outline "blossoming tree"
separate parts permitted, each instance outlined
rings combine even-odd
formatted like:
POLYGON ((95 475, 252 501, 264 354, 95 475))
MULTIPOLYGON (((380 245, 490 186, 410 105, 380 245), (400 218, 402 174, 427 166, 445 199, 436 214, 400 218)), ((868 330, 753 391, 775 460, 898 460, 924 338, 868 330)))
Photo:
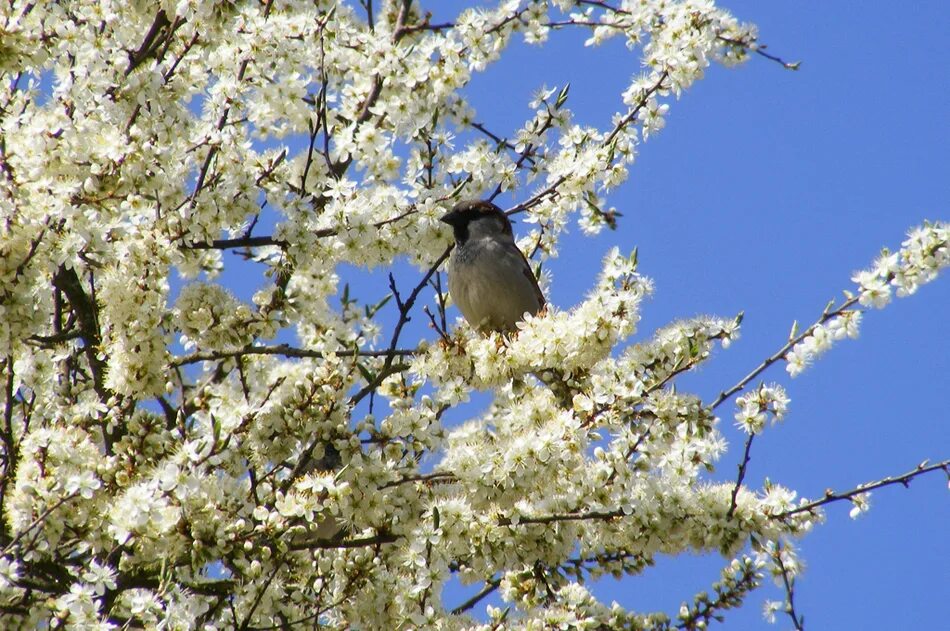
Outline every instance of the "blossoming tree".
POLYGON ((415 1, 109 2, 7 2, 0 11, 0 452, 0 620, 4 626, 305 628, 321 624, 342 628, 698 628, 744 601, 771 571, 788 589, 783 607, 800 628, 791 597, 797 564, 791 544, 821 520, 821 505, 844 499, 863 511, 869 489, 948 467, 946 461, 810 501, 776 484, 757 490, 743 484, 753 438, 787 412, 783 387, 757 381, 766 368, 782 362, 793 377, 838 340, 857 335, 863 307, 887 305, 893 295, 911 294, 950 262, 950 226, 937 223, 915 228, 902 246, 854 277, 855 289, 712 402, 675 389, 678 377, 736 338, 742 318, 683 320, 629 343, 652 283, 638 273, 636 253, 609 252, 586 300, 568 311, 554 308, 526 320, 517 335, 484 337, 449 319, 440 269, 452 246, 439 217, 458 199, 512 194, 519 202, 508 210, 534 225, 521 244, 537 263, 553 256, 570 221, 591 234, 620 221, 604 197, 625 179, 642 142, 662 129, 667 108, 713 63, 738 64, 754 53, 793 68, 759 48, 756 31, 705 0, 509 0, 438 23, 415 1), (622 37, 646 69, 622 93, 624 108, 600 129, 574 122, 566 88, 538 93, 530 119, 510 135, 480 123, 463 95, 468 82, 500 57, 515 36, 540 45, 563 29, 588 29, 591 43, 622 37), (638 573, 658 555, 707 550, 726 556, 721 582, 669 614, 630 611, 600 602, 584 586, 587 579, 638 573), (390 277, 389 296, 363 304, 341 280, 346 265, 385 270, 404 256, 419 270, 411 286, 390 277), (716 414, 733 417, 747 434, 744 459, 734 483, 713 483, 703 477, 725 449, 716 414), (220 278, 237 251, 268 272, 249 303, 237 299, 220 278), (476 391, 492 392, 492 405, 463 424, 442 424, 443 415, 476 391), (480 587, 467 602, 444 602, 442 588, 453 577, 480 587), (486 608, 483 599, 497 591, 504 606, 486 608))

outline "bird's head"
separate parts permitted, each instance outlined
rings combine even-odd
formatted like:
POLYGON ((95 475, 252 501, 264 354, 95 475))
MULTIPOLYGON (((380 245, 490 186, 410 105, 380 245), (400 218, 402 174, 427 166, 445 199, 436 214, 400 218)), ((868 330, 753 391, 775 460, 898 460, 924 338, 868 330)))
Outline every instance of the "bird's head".
POLYGON ((512 223, 501 209, 489 201, 476 200, 462 200, 455 204, 452 209, 441 218, 442 221, 452 226, 456 243, 460 245, 473 238, 492 237, 513 239, 512 223))

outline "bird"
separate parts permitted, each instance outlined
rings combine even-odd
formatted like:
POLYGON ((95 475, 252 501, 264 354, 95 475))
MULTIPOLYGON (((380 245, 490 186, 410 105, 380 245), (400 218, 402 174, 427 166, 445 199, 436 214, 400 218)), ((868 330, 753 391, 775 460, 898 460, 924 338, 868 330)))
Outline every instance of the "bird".
POLYGON ((448 260, 448 284, 449 294, 469 325, 483 333, 498 332, 505 333, 513 331, 526 314, 537 315, 547 303, 525 256, 515 243, 511 222, 502 210, 490 201, 471 199, 457 202, 440 220, 453 227, 455 247, 448 260))
MULTIPOLYGON (((332 472, 338 474, 343 465, 341 452, 331 442, 327 442, 322 445, 323 449, 323 455, 314 459, 314 451, 319 445, 314 443, 304 451, 290 475, 290 481, 314 472, 326 474, 332 472)), ((315 514, 311 521, 304 523, 304 518, 299 520, 304 526, 304 531, 296 535, 292 541, 294 545, 305 546, 318 542, 342 539, 346 534, 344 524, 331 514, 325 512, 315 514)), ((315 495, 321 505, 327 501, 329 494, 325 489, 315 495)))

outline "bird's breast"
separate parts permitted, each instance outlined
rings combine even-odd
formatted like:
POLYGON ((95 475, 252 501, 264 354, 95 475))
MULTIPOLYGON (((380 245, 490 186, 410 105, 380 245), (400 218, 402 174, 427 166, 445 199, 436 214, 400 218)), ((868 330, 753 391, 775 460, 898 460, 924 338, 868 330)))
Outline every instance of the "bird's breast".
POLYGON ((449 263, 449 290, 452 298, 468 322, 478 329, 512 330, 525 313, 537 314, 541 307, 532 282, 522 256, 514 244, 482 243, 468 242, 454 251, 449 263))

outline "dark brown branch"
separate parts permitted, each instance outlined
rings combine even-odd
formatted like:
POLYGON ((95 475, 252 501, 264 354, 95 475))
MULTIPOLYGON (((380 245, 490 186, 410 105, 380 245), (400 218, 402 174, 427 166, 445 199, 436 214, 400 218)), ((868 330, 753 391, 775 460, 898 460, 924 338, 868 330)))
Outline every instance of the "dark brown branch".
POLYGON ((275 560, 274 569, 257 591, 255 598, 244 619, 243 623, 239 627, 241 631, 248 631, 251 621, 256 610, 260 605, 265 594, 283 567, 285 559, 275 560))
POLYGON ((738 472, 736 481, 731 493, 730 506, 726 518, 731 519, 737 506, 737 496, 745 477, 748 464, 751 459, 750 452, 755 433, 751 431, 745 443, 744 453, 742 462, 738 466, 738 472))
POLYGON ((606 11, 622 15, 630 15, 630 12, 619 7, 616 7, 602 0, 578 0, 578 5, 586 5, 600 8, 606 11))
POLYGON ((859 296, 854 296, 844 301, 841 306, 833 310, 827 307, 817 321, 800 334, 793 337, 777 351, 770 356, 732 387, 722 392, 708 407, 711 411, 743 389, 749 383, 773 364, 783 358, 797 344, 813 333, 816 328, 828 321, 845 313, 859 300, 859 296))
POLYGON ((452 609, 451 614, 458 615, 471 609, 486 597, 498 589, 501 582, 501 578, 493 578, 485 583, 484 588, 464 602, 452 609))
POLYGON ((170 23, 164 10, 159 10, 156 15, 151 26, 139 48, 135 51, 128 54, 129 59, 129 63, 125 73, 128 76, 156 50, 160 46, 164 43, 164 38, 171 36, 166 30, 170 23))
MULTIPOLYGON (((194 190, 190 196, 188 202, 193 209, 196 206, 197 198, 205 186, 210 167, 219 149, 219 145, 211 145, 209 149, 204 161, 198 173, 194 190)), ((231 109, 231 105, 226 105, 216 125, 216 129, 221 132, 227 124, 231 109)), ((241 62, 237 75, 237 83, 239 84, 243 82, 251 58, 245 58, 241 62)), ((264 8, 264 18, 266 19, 269 14, 273 0, 269 0, 264 8)))
MULTIPOLYGON (((373 76, 371 88, 359 105, 359 111, 353 122, 353 134, 357 132, 363 123, 365 123, 373 116, 372 109, 381 95, 384 85, 384 79, 379 73, 373 76)), ((410 10, 410 5, 404 2, 400 7, 394 28, 392 40, 397 44, 406 33, 405 26, 410 10)), ((330 170, 338 178, 344 175, 353 161, 352 155, 343 160, 331 165, 330 170)))
MULTIPOLYGON (((516 161, 514 167, 515 171, 520 170, 526 161, 534 165, 532 157, 537 148, 534 144, 529 143, 525 147, 516 161)), ((540 137, 554 126, 555 114, 546 102, 547 112, 547 117, 538 129, 532 131, 540 137)), ((502 191, 502 184, 500 181, 493 192, 488 197, 489 202, 497 197, 502 191)), ((554 109, 557 110, 563 105, 563 101, 559 100, 554 109)), ((566 87, 564 93, 566 96, 566 87)))
POLYGON ((877 481, 860 485, 847 491, 841 492, 826 491, 825 495, 822 499, 813 501, 792 509, 773 515, 772 519, 783 519, 802 512, 810 512, 817 508, 837 501, 848 500, 857 495, 890 485, 901 484, 906 488, 915 477, 937 470, 943 470, 950 478, 950 458, 927 466, 927 461, 921 462, 916 468, 901 475, 886 477, 877 481))
POLYGON ((804 617, 796 613, 794 601, 794 587, 795 579, 790 574, 784 563, 781 553, 782 549, 781 544, 778 544, 772 557, 779 570, 781 575, 786 596, 785 611, 792 621, 796 631, 804 631, 804 617))
MULTIPOLYGON (((322 438, 319 434, 315 434, 298 459, 287 478, 280 485, 281 493, 285 494, 290 487, 302 474, 315 470, 331 470, 338 469, 341 463, 340 453, 332 443, 322 438), (314 460, 313 453, 319 443, 325 443, 325 451, 322 458, 314 460)), ((330 418, 337 406, 337 402, 333 401, 325 414, 325 418, 330 418)), ((312 394, 307 400, 312 402, 312 394)))
POLYGON ((60 499, 56 502, 50 505, 39 515, 31 523, 28 527, 20 531, 15 538, 6 545, 0 554, 5 555, 9 553, 19 542, 35 528, 40 525, 55 511, 66 503, 79 495, 79 492, 74 492, 60 499))
POLYGON ((414 355, 417 351, 412 349, 360 350, 345 349, 320 351, 293 347, 286 344, 274 346, 253 346, 227 351, 217 351, 199 352, 176 359, 170 364, 175 367, 207 361, 215 361, 252 355, 277 355, 285 357, 304 358, 324 358, 331 354, 340 357, 408 357, 414 355))
POLYGON ((734 584, 717 583, 713 585, 717 596, 714 600, 710 600, 704 591, 695 598, 696 605, 689 608, 689 614, 675 627, 689 631, 707 629, 710 621, 723 619, 721 611, 741 607, 747 594, 758 586, 759 581, 755 565, 751 563, 744 563, 741 570, 741 574, 737 577, 734 584))
POLYGON ((39 335, 33 335, 28 338, 29 342, 34 342, 40 345, 49 346, 53 346, 75 339, 80 338, 82 335, 80 331, 76 329, 69 329, 49 336, 39 335))
POLYGON ((336 540, 323 538, 307 541, 292 542, 288 547, 289 550, 295 551, 321 549, 345 549, 374 546, 391 543, 398 541, 398 536, 387 534, 380 534, 375 536, 337 541, 336 540))
POLYGON ((85 354, 92 373, 95 389, 99 397, 103 402, 109 399, 110 395, 104 385, 105 363, 98 355, 101 341, 98 325, 98 311, 97 306, 86 293, 75 269, 64 266, 60 267, 53 278, 53 283, 67 298, 78 320, 80 335, 83 341, 85 354))
POLYGON ((532 517, 519 517, 516 525, 511 518, 501 518, 498 525, 509 526, 528 524, 545 524, 569 521, 602 520, 607 521, 629 515, 620 508, 612 511, 591 511, 572 513, 558 513, 547 515, 532 517))
POLYGON ((407 35, 418 32, 425 31, 439 32, 445 30, 455 27, 455 23, 449 22, 434 24, 430 23, 431 17, 431 13, 427 12, 421 22, 415 24, 402 26, 397 32, 398 39, 407 35))
MULTIPOLYGON (((390 275, 390 284, 399 309, 399 317, 390 342, 389 350, 394 351, 398 344, 401 333, 405 325, 411 318, 410 313, 420 293, 428 284, 430 279, 435 273, 439 267, 448 257, 453 247, 449 246, 430 267, 419 283, 415 287, 405 301, 402 300, 395 286, 394 279, 390 275)), ((385 363, 376 377, 351 398, 351 404, 355 405, 375 390, 385 378, 401 369, 394 366, 395 354, 391 354, 386 357, 385 363)))
MULTIPOLYGON (((637 117, 641 109, 645 107, 651 96, 661 89, 668 76, 668 72, 663 72, 655 84, 649 88, 638 103, 619 121, 601 144, 602 148, 608 146, 618 134, 637 117)), ((527 210, 539 204, 547 197, 557 192, 561 185, 569 179, 570 175, 562 175, 551 184, 523 202, 505 212, 509 215, 516 214, 527 210)))
POLYGON ((373 0, 360 0, 361 5, 363 5, 367 15, 367 24, 368 28, 372 31, 374 30, 375 22, 373 13, 373 0))
POLYGON ((444 326, 440 326, 431 310, 430 310, 427 305, 423 307, 423 311, 429 319, 431 325, 445 343, 450 343, 451 341, 444 326))
POLYGON ((777 56, 765 52, 766 45, 754 45, 754 43, 731 39, 723 36, 717 36, 718 40, 723 42, 732 46, 740 47, 748 51, 751 51, 767 59, 780 64, 786 69, 795 71, 799 70, 801 66, 801 62, 787 62, 777 56))
POLYGON ((14 273, 13 278, 14 282, 21 276, 30 262, 35 256, 39 246, 46 233, 47 227, 44 227, 31 242, 30 247, 23 261, 19 263, 14 273))
POLYGON ((15 473, 19 460, 18 447, 13 429, 13 412, 15 391, 14 364, 12 357, 8 357, 2 362, 8 378, 5 380, 3 424, 2 430, 3 454, 2 464, 3 470, 0 479, 0 544, 5 545, 10 538, 6 516, 6 501, 8 484, 15 478, 15 473))
MULTIPOLYGON (((791 337, 781 348, 766 359, 737 383, 726 391, 722 391, 718 397, 708 406, 708 410, 713 410, 734 395, 745 388, 745 386, 776 362, 785 357, 792 348, 814 332, 817 327, 834 318, 843 314, 858 301, 858 296, 846 300, 838 309, 831 310, 831 303, 826 307, 819 319, 801 334, 791 337)), ((732 490, 730 505, 727 515, 727 519, 731 519, 736 508, 737 496, 745 477, 748 464, 751 458, 750 451, 755 434, 751 432, 746 441, 742 462, 738 466, 738 473, 735 485, 732 490)))
MULTIPOLYGON (((238 238, 218 239, 208 242, 199 242, 187 243, 183 247, 187 249, 203 250, 218 249, 228 249, 276 246, 283 248, 290 246, 288 242, 276 239, 272 236, 259 236, 255 237, 243 236, 238 238)), ((396 216, 373 223, 373 228, 380 228, 389 224, 394 223, 415 214, 417 207, 413 204, 406 210, 396 216)), ((335 229, 323 229, 312 232, 316 238, 324 238, 338 235, 339 231, 335 229)))
POLYGON ((433 472, 435 473, 411 476, 383 484, 378 488, 381 490, 408 483, 419 482, 425 482, 425 483, 438 481, 447 482, 454 482, 458 480, 454 474, 446 472, 433 472))
POLYGON ((487 136, 498 145, 513 151, 515 150, 515 146, 506 139, 499 136, 489 130, 481 123, 474 122, 469 125, 487 136))

